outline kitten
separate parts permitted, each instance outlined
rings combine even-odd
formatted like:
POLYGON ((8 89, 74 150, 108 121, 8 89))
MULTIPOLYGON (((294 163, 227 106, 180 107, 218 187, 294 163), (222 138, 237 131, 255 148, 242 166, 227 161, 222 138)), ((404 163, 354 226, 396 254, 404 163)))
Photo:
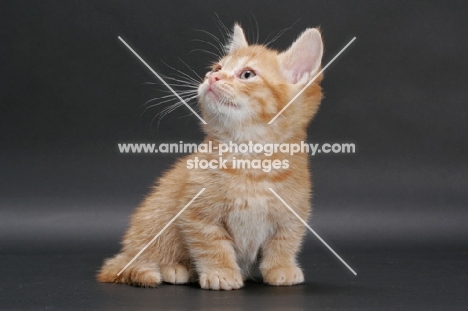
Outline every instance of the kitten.
MULTIPOLYGON (((305 281, 296 259, 305 230, 303 224, 267 189, 272 187, 305 220, 310 214, 311 183, 308 168, 308 154, 302 153, 292 155, 277 152, 270 157, 260 154, 224 154, 224 158, 232 161, 234 157, 245 159, 288 160, 289 167, 264 172, 260 169, 234 169, 228 164, 226 169, 187 169, 187 159, 218 159, 218 152, 209 153, 196 153, 179 160, 174 167, 163 175, 153 190, 133 214, 130 227, 123 239, 121 252, 114 257, 106 260, 97 277, 100 282, 122 283, 146 287, 154 287, 163 282, 182 284, 197 279, 202 289, 228 290, 241 288, 253 264, 258 264, 265 283, 273 285, 293 285, 305 281), (121 275, 116 274, 203 188, 207 188, 121 275)), ((248 45, 242 28, 236 24, 226 47, 226 55, 215 64, 198 89, 199 101, 204 121, 205 142, 212 141, 214 145, 231 141, 237 143, 299 143, 306 140, 306 128, 318 109, 322 96, 319 76, 271 125, 267 123, 319 72, 323 50, 320 31, 310 28, 304 31, 288 50, 280 53, 261 45, 248 45)))

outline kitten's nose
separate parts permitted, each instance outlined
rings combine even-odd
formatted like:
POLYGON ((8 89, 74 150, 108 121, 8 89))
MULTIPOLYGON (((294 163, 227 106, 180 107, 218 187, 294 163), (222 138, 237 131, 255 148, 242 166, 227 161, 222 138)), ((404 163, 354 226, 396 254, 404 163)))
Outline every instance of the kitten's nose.
POLYGON ((210 85, 211 85, 216 82, 222 79, 221 78, 221 77, 219 73, 211 73, 209 77, 209 81, 210 85))

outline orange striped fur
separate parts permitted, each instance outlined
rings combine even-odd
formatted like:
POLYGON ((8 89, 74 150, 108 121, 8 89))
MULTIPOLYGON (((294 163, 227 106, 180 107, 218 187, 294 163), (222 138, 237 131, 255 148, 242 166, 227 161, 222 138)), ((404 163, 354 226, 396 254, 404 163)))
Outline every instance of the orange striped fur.
MULTIPOLYGON (((187 159, 218 159, 219 155, 215 153, 196 153, 181 159, 161 177, 152 191, 132 215, 130 226, 123 239, 121 253, 105 261, 97 276, 98 281, 120 283, 153 288, 163 282, 179 284, 197 280, 203 289, 228 290, 242 287, 251 267, 258 264, 265 283, 273 285, 291 285, 303 282, 304 278, 296 259, 305 230, 301 223, 267 188, 273 188, 303 219, 307 219, 311 211, 311 186, 307 154, 302 153, 291 155, 280 153, 270 156, 254 154, 224 154, 222 158, 229 159, 228 169, 187 169, 187 159), (264 172, 260 169, 231 169, 232 157, 239 159, 271 159, 288 160, 289 167, 264 172), (203 188, 207 188, 174 223, 118 277, 117 273, 203 188)), ((261 45, 248 45, 242 29, 236 24, 227 48, 227 54, 218 61, 198 89, 202 115, 208 124, 203 126, 206 134, 205 142, 212 141, 214 145, 231 141, 238 143, 299 143, 306 140, 306 128, 318 109, 322 95, 319 78, 270 125, 268 123, 299 91, 319 70, 323 47, 318 29, 307 29, 287 51, 281 53, 261 45)))

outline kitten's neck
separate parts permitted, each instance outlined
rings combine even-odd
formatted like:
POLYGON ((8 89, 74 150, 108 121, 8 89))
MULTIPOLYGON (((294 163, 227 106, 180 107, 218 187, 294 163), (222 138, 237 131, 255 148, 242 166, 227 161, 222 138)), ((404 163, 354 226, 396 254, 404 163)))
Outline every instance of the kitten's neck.
POLYGON ((246 130, 245 133, 238 131, 234 133, 227 131, 212 131, 208 132, 205 138, 204 142, 211 141, 214 143, 221 144, 227 144, 234 143, 238 144, 247 143, 259 144, 270 143, 276 143, 280 144, 287 143, 299 143, 306 140, 307 134, 305 130, 299 129, 295 131, 291 131, 280 133, 274 130, 269 130, 261 131, 257 129, 258 133, 253 134, 251 131, 246 130))

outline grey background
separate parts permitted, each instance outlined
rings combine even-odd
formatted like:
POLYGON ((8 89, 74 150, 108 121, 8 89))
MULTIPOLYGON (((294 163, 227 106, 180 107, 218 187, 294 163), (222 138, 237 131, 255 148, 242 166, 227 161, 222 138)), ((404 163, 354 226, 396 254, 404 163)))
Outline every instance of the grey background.
POLYGON ((467 113, 467 5, 462 1, 92 1, 3 1, 0 16, 0 255, 4 279, 0 283, 0 308, 65 308, 149 307, 240 308, 251 306, 283 309, 337 308, 352 309, 413 309, 463 308, 467 302, 464 292, 468 277, 466 266, 468 233, 466 226, 468 130, 467 113), (163 107, 144 111, 144 101, 163 94, 161 86, 142 83, 158 81, 116 38, 121 35, 155 70, 168 76, 175 73, 162 62, 186 71, 179 57, 203 75, 213 56, 192 50, 211 47, 192 39, 212 40, 197 28, 219 35, 216 15, 230 28, 235 21, 241 22, 251 39, 255 37, 257 19, 261 41, 267 41, 280 31, 294 25, 271 46, 284 50, 304 28, 320 26, 325 40, 325 64, 355 35, 358 39, 324 74, 325 99, 309 130, 309 142, 354 142, 358 148, 355 155, 321 155, 311 158, 314 181, 314 216, 309 222, 359 273, 355 278, 309 234, 301 258, 307 283, 293 288, 273 288, 250 282, 244 290, 230 293, 203 292, 195 286, 165 286, 151 290, 95 283, 93 275, 103 259, 118 250, 118 242, 126 227, 129 215, 156 178, 177 159, 177 155, 119 155, 117 142, 200 142, 203 136, 197 120, 184 106, 162 119, 159 125, 151 120, 163 107))

